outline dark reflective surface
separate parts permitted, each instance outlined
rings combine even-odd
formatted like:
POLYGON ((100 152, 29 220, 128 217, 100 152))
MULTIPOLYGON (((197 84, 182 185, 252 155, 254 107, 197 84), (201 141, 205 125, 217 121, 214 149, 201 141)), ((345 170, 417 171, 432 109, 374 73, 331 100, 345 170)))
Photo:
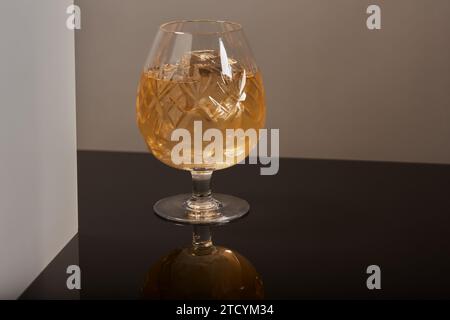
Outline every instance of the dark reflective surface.
MULTIPOLYGON (((264 295, 266 299, 346 298, 450 298, 450 188, 450 165, 437 165, 294 159, 280 159, 280 173, 274 176, 259 176, 259 166, 241 165, 214 173, 213 186, 215 191, 231 194, 247 199, 251 206, 250 214, 243 219, 224 226, 213 228, 213 237, 215 245, 229 248, 244 255, 264 281, 264 295), (371 291, 366 288, 366 267, 374 263, 381 267, 381 290, 371 291)), ((78 162, 79 174, 79 262, 82 272, 82 289, 79 293, 80 299, 107 298, 140 299, 144 282, 150 267, 176 248, 190 247, 192 228, 173 225, 156 218, 152 211, 153 204, 164 196, 189 192, 191 185, 189 174, 166 167, 148 154, 100 152, 79 152, 78 162)), ((49 297, 70 298, 73 293, 65 288, 65 271, 70 260, 64 250, 25 293, 24 298, 49 297)), ((179 253, 172 253, 173 259, 182 258, 179 253)))

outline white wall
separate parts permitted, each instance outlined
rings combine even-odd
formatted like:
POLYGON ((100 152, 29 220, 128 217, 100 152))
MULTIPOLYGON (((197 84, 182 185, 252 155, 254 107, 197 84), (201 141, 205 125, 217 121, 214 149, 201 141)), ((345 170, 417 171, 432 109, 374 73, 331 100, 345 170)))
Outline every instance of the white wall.
POLYGON ((280 128, 280 152, 282 156, 301 157, 450 163, 450 40, 450 0, 284 0, 280 1, 240 0, 76 0, 82 11, 82 30, 76 33, 78 145, 80 149, 148 151, 136 127, 134 105, 139 74, 159 25, 167 20, 182 19, 231 19, 242 23, 262 71, 266 88, 268 127, 280 128), (370 32, 366 26, 366 10, 369 4, 380 4, 382 13, 382 30, 370 32))
POLYGON ((0 5, 0 298, 17 298, 34 279, 74 235, 77 229, 76 161, 74 33, 66 28, 66 7, 72 2, 68 0, 1 0, 0 5))

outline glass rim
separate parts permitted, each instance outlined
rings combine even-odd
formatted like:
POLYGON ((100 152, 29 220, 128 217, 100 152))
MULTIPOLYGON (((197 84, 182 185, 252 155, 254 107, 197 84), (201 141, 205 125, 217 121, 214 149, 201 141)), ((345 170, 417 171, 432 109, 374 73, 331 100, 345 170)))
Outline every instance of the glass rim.
POLYGON ((242 30, 242 25, 237 22, 226 20, 201 19, 188 19, 186 20, 174 20, 166 22, 160 25, 159 30, 166 33, 171 33, 181 35, 216 35, 225 34, 242 30), (166 28, 171 25, 178 24, 182 24, 184 23, 210 23, 226 25, 232 26, 233 28, 229 30, 219 31, 214 31, 208 32, 210 31, 199 32, 193 31, 195 32, 189 31, 176 31, 166 28))

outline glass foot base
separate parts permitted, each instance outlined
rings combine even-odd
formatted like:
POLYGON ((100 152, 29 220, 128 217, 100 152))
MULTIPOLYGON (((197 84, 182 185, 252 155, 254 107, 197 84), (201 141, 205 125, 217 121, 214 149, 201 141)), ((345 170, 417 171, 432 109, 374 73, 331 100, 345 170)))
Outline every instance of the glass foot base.
POLYGON ((219 205, 217 207, 210 210, 205 210, 197 212, 187 209, 186 202, 191 198, 192 194, 182 194, 164 198, 155 203, 153 208, 156 214, 160 217, 167 220, 182 224, 199 225, 208 225, 223 224, 242 217, 246 215, 249 211, 250 207, 247 201, 230 195, 220 194, 213 194, 214 199, 218 201, 219 205))

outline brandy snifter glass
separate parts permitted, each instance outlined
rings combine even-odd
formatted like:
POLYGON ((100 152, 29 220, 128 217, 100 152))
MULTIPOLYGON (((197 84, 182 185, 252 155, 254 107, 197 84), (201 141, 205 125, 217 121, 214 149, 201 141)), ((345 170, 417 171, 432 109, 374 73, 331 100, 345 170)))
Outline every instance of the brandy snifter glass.
POLYGON ((193 193, 173 196, 158 201, 154 206, 154 210, 159 216, 172 221, 190 224, 221 224, 243 216, 249 211, 248 201, 229 195, 211 193, 210 184, 213 171, 227 168, 243 161, 256 146, 259 137, 258 133, 265 123, 265 104, 263 84, 261 74, 255 62, 241 25, 236 22, 203 20, 169 22, 161 25, 154 41, 139 82, 136 106, 138 126, 152 154, 162 162, 174 168, 190 171, 193 182, 193 193), (257 136, 253 140, 251 135, 245 135, 240 144, 236 131, 248 132, 248 128, 255 131, 257 136), (180 141, 188 135, 193 141, 183 145, 186 148, 180 149, 180 141), (174 155, 180 155, 181 159, 174 159, 174 155), (211 134, 207 137, 208 128, 211 134))

